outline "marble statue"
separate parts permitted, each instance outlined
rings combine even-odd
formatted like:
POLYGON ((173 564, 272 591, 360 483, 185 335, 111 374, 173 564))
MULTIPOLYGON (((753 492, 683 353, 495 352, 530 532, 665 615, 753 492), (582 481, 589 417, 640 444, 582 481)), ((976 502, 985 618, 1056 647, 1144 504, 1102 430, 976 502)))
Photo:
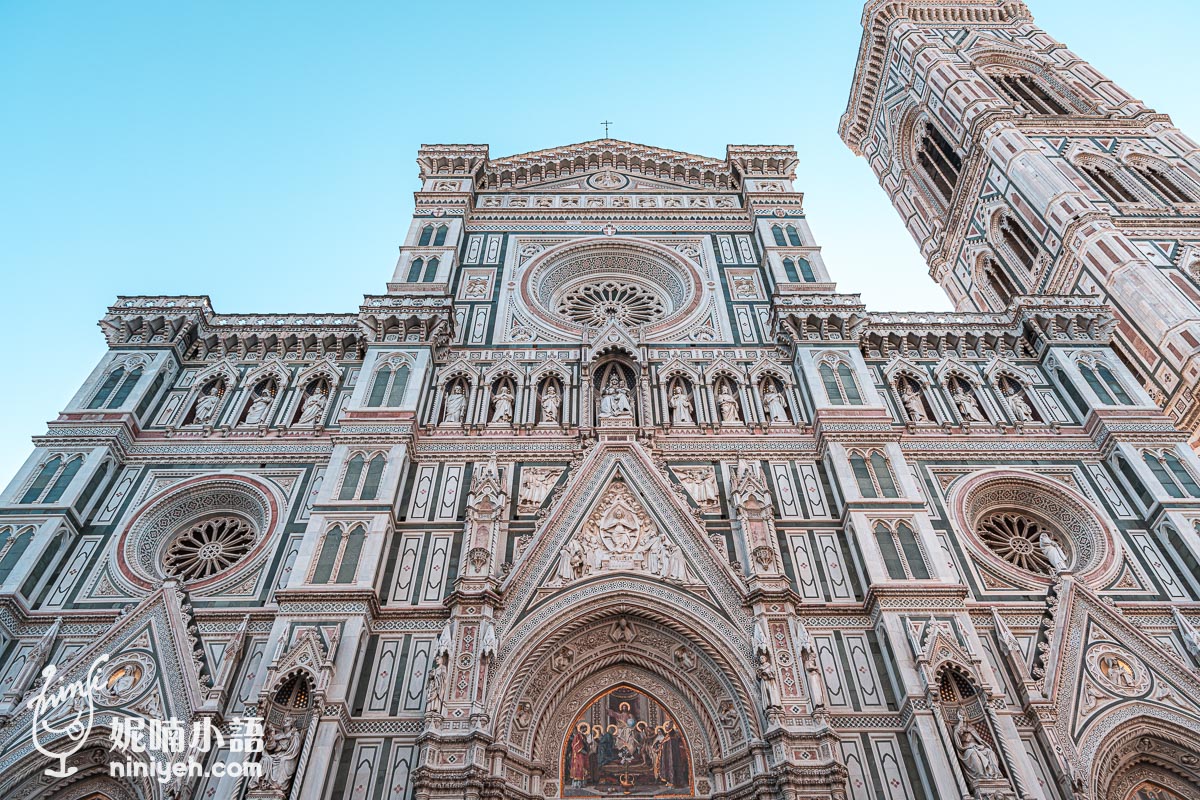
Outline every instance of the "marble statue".
POLYGON ((256 778, 258 787, 284 789, 288 787, 296 768, 299 754, 303 741, 300 731, 295 726, 294 719, 286 716, 279 726, 269 725, 265 738, 262 760, 262 774, 256 778))
POLYGON ((250 405, 245 418, 245 425, 256 425, 265 424, 270 405, 272 399, 268 393, 264 392, 254 398, 250 405))
POLYGON ((727 383, 722 383, 719 388, 716 398, 722 423, 741 423, 740 410, 737 398, 733 391, 727 383))
POLYGON ((1054 537, 1042 530, 1038 540, 1039 547, 1055 573, 1060 573, 1066 570, 1069 564, 1068 558, 1064 550, 1054 537))
POLYGON ((426 683, 426 712, 440 715, 444 712, 445 689, 447 678, 446 655, 439 653, 435 658, 433 667, 429 672, 426 683))
POLYGON ((540 400, 542 411, 542 422, 548 424, 555 424, 559 423, 561 407, 562 403, 561 398, 555 385, 552 383, 546 387, 541 396, 540 400))
POLYGON ((617 375, 613 375, 603 391, 600 404, 599 415, 602 419, 629 417, 633 416, 630 390, 617 375))
POLYGON ((1034 420, 1032 409, 1025 398, 1022 390, 1018 388, 1014 388, 1006 397, 1010 409, 1015 419, 1019 422, 1029 422, 1034 420))
POLYGON ((711 508, 719 504, 719 491, 715 471, 710 467, 701 467, 674 467, 673 470, 679 478, 682 485, 699 507, 706 508, 711 508))
POLYGON ((444 424, 460 424, 463 422, 467 401, 466 396, 461 385, 456 384, 447 396, 445 400, 444 424))
POLYGON ((683 386, 676 384, 670 399, 672 425, 680 426, 690 426, 696 424, 692 414, 693 404, 688 392, 683 386))
POLYGON ((783 395, 774 384, 770 382, 766 384, 763 400, 769 424, 785 424, 790 422, 783 395))
POLYGON ((960 384, 956 384, 950 395, 963 416, 967 421, 986 423, 987 419, 983 415, 979 408, 976 398, 969 392, 963 389, 960 384))
POLYGON ((906 381, 902 383, 901 394, 901 399, 911 421, 915 423, 925 422, 928 418, 920 392, 912 387, 910 383, 906 381))
POLYGON ((318 389, 306 398, 303 403, 301 414, 298 420, 297 424, 302 426, 307 425, 315 425, 322 418, 328 403, 328 394, 323 390, 318 389))
POLYGON ((954 729, 954 742, 967 775, 973 785, 982 780, 993 780, 1001 777, 996 755, 990 746, 986 744, 974 729, 968 724, 964 718, 960 717, 954 729))
POLYGON ((758 663, 756 667, 756 675, 758 680, 760 692, 760 699, 764 709, 782 706, 782 702, 775 669, 771 663, 769 655, 765 652, 760 652, 758 656, 758 663))
POLYGON ((513 408, 514 396, 508 385, 504 383, 499 391, 492 399, 492 417, 491 421, 494 423, 511 423, 513 419, 513 408))
POLYGON ((195 406, 193 421, 198 424, 204 424, 212 421, 221 398, 215 386, 198 399, 195 406))

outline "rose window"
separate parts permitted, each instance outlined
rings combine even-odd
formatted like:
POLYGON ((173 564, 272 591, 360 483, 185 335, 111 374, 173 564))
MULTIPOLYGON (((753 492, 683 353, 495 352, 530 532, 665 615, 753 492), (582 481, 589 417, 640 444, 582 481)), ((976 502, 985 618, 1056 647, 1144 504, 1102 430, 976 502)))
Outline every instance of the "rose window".
POLYGON ((221 516, 201 520, 177 535, 168 547, 164 559, 164 565, 167 573, 184 581, 202 580, 224 571, 239 562, 252 549, 256 538, 254 528, 245 520, 236 516, 221 516))
POLYGON ((665 317, 668 309, 662 297, 639 285, 625 281, 606 280, 595 283, 588 283, 574 287, 560 298, 556 309, 558 314, 579 324, 591 327, 600 327, 611 320, 628 327, 641 326, 665 317))
POLYGON ((1052 573, 1051 565, 1039 543, 1041 535, 1048 532, 1047 528, 1035 520, 1017 513, 1002 512, 993 514, 981 520, 977 527, 977 534, 987 547, 1006 561, 1020 568, 1043 575, 1052 573))

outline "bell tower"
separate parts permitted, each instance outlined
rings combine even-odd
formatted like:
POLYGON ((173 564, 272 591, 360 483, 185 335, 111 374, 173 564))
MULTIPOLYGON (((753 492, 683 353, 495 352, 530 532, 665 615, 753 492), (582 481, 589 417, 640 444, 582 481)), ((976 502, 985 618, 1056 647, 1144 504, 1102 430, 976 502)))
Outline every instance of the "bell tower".
POLYGON ((1020 296, 1039 294, 1097 295, 1113 306, 1118 320, 1116 343, 1119 355, 1196 447, 1200 440, 1200 149, 1162 114, 1148 108, 1037 26, 1021 0, 868 0, 863 15, 863 35, 850 98, 838 132, 849 147, 868 161, 926 258, 932 275, 960 310, 1001 310, 1020 296))

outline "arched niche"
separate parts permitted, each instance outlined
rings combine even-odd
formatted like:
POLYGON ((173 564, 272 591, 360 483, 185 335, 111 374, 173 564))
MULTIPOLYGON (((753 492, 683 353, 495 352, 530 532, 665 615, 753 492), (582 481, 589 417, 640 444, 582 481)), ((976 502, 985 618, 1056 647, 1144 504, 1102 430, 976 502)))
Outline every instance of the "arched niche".
POLYGON ((1114 726, 1093 751, 1095 755, 1092 779, 1095 800, 1165 800, 1200 797, 1200 746, 1195 735, 1196 721, 1191 721, 1190 726, 1183 719, 1168 720, 1148 709, 1142 709, 1143 714, 1121 714, 1122 722, 1114 726), (1159 790, 1157 796, 1148 790, 1159 790))

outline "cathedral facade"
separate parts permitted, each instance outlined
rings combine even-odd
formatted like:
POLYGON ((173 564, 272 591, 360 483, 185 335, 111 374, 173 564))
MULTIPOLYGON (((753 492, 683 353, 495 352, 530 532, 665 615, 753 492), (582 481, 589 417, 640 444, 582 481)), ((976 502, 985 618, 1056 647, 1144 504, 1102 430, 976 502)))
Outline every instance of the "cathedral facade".
POLYGON ((485 145, 424 145, 414 215, 387 289, 348 314, 218 314, 205 296, 121 296, 99 323, 110 348, 0 496, 0 797, 66 800, 461 800, 550 800, 607 797, 747 800, 1195 800, 1200 789, 1200 462, 1188 444, 1196 363, 1184 290, 1187 202, 1129 220, 1066 166, 1075 155, 1127 187, 1140 151, 1183 192, 1198 164, 1194 146, 1035 28, 1021 2, 868 3, 862 55, 842 136, 870 159, 960 310, 949 313, 876 313, 836 287, 806 218, 792 147, 731 145, 722 159, 607 139, 494 159, 485 145), (233 734, 258 719, 261 747, 247 752, 194 740, 130 748, 131 719, 233 734), (170 779, 113 773, 123 761, 198 769, 170 779), (48 715, 35 699, 74 680, 90 688, 48 715), (996 87, 1010 85, 1046 106, 1002 113, 996 87), (1108 115, 1080 120, 1054 112, 1086 103, 1108 115), (1107 271, 1095 262, 1104 252, 1129 262, 1107 271), (1016 64, 1042 64, 1026 82, 1016 64))

